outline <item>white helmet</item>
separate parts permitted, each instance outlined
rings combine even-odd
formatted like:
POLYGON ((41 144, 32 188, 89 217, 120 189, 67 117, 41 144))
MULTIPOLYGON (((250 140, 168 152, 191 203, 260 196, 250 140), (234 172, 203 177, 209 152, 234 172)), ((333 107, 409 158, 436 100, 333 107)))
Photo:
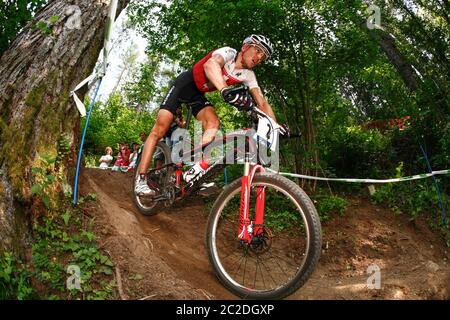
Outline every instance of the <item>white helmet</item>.
POLYGON ((253 44, 258 46, 262 48, 264 52, 267 59, 269 59, 273 53, 273 47, 269 39, 262 35, 257 35, 253 34, 249 36, 243 41, 243 44, 253 44))

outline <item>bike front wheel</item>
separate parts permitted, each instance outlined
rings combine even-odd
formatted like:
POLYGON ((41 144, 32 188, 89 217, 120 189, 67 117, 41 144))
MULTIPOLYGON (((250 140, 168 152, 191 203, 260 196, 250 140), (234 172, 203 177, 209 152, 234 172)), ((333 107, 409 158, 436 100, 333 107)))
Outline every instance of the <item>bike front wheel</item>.
POLYGON ((288 179, 278 175, 262 173, 255 175, 250 188, 251 192, 249 210, 249 217, 252 222, 255 217, 257 195, 263 188, 265 192, 264 211, 264 223, 260 225, 254 225, 259 231, 257 235, 253 236, 250 243, 238 239, 238 235, 241 187, 241 179, 237 179, 222 192, 214 203, 207 225, 206 244, 209 259, 217 276, 224 286, 234 293, 242 298, 253 299, 278 299, 283 298, 293 293, 305 283, 312 273, 318 261, 321 251, 321 227, 319 217, 313 203, 304 191, 296 184, 288 179))
MULTIPOLYGON (((150 198, 147 198, 143 196, 139 196, 134 192, 136 183, 138 182, 139 176, 139 164, 141 160, 140 155, 136 163, 135 173, 133 178, 132 191, 132 198, 135 205, 138 210, 144 215, 148 215, 148 216, 157 214, 159 209, 158 202, 154 201, 150 198)), ((167 144, 161 141, 159 141, 156 146, 155 151, 152 158, 152 162, 149 167, 148 172, 157 169, 157 166, 161 166, 166 165, 171 163, 171 150, 167 144)), ((148 180, 151 179, 148 175, 148 180)))

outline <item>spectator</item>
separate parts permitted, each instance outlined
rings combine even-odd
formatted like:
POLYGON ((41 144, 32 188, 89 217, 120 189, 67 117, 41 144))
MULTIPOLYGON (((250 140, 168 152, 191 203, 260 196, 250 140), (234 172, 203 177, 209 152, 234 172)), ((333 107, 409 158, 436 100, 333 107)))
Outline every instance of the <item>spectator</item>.
POLYGON ((105 151, 106 155, 102 156, 99 161, 100 163, 99 168, 104 169, 108 169, 109 165, 113 159, 112 154, 112 148, 110 147, 106 147, 105 151))
POLYGON ((132 145, 133 152, 130 157, 130 161, 129 168, 132 169, 136 166, 136 162, 138 157, 138 153, 140 146, 140 144, 134 142, 132 145))
POLYGON ((143 131, 141 132, 140 132, 139 136, 141 141, 143 142, 141 143, 145 143, 145 142, 147 138, 147 134, 143 131))
POLYGON ((126 142, 124 142, 120 144, 120 147, 119 152, 116 159, 116 160, 112 169, 114 171, 121 171, 126 172, 128 169, 130 153, 131 153, 126 142))

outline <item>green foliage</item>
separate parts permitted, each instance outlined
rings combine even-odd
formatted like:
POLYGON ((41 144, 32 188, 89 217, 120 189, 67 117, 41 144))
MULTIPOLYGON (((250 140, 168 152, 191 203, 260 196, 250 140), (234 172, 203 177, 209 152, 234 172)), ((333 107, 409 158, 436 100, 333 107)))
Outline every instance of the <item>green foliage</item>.
POLYGON ((17 35, 20 30, 31 20, 33 15, 48 1, 46 0, 33 0, 29 1, 17 0, 7 0, 0 3, 0 56, 7 49, 11 42, 17 35))
POLYGON ((92 201, 96 201, 97 199, 97 195, 94 193, 90 193, 85 196, 79 198, 78 203, 80 204, 84 204, 85 202, 92 201))
POLYGON ((56 179, 56 176, 52 170, 52 167, 56 161, 56 158, 52 158, 44 155, 39 159, 43 163, 43 167, 35 166, 31 169, 34 176, 35 184, 32 185, 31 190, 31 195, 39 197, 47 208, 47 209, 51 209, 50 196, 51 191, 50 189, 53 185, 56 179))
POLYGON ((37 28, 43 32, 43 33, 48 35, 52 33, 52 29, 50 27, 47 23, 43 21, 39 21, 36 25, 36 29, 37 28))
MULTIPOLYGON (((79 199, 78 203, 79 207, 75 209, 71 209, 70 199, 64 199, 62 206, 66 208, 62 213, 56 208, 47 206, 46 190, 52 181, 42 169, 34 167, 32 171, 35 175, 39 174, 45 177, 42 183, 33 186, 32 191, 35 196, 39 196, 49 209, 46 214, 36 218, 33 222, 34 241, 32 245, 32 259, 25 266, 10 253, 6 252, 0 255, 0 299, 28 299, 32 298, 57 299, 106 299, 113 298, 115 294, 115 285, 111 260, 101 252, 97 244, 97 236, 91 231, 93 220, 87 221, 84 215, 82 205, 90 201, 96 201, 96 194, 89 194, 79 199), (67 281, 71 274, 67 271, 69 266, 76 266, 81 270, 80 289, 67 289, 67 281), (30 279, 34 279, 32 287, 30 279)), ((54 163, 52 159, 45 159, 47 164, 54 163)))
POLYGON ((70 142, 69 138, 65 135, 61 135, 58 140, 57 155, 55 162, 55 165, 59 165, 64 158, 69 154, 70 150, 70 142))
MULTIPOLYGON (((264 223, 275 233, 280 232, 286 229, 288 230, 300 220, 298 212, 291 202, 291 200, 281 193, 276 192, 274 189, 266 190, 266 197, 271 201, 266 201, 265 206, 264 223)), ((254 192, 250 200, 250 203, 256 204, 255 196, 256 192, 254 192)))
POLYGON ((0 300, 13 299, 23 300, 32 298, 36 295, 30 284, 30 273, 20 261, 14 257, 13 253, 7 252, 0 253, 0 300))
MULTIPOLYGON (((103 155, 107 146, 113 147, 113 157, 119 150, 118 144, 124 141, 130 144, 133 142, 142 143, 139 139, 139 133, 142 131, 149 133, 155 121, 154 113, 150 112, 137 110, 127 106, 120 95, 112 95, 105 104, 101 103, 96 103, 94 107, 85 140, 85 149, 87 155, 103 155)), ((80 131, 84 129, 86 118, 82 118, 80 125, 80 131)), ((98 157, 89 163, 97 163, 98 157)))
MULTIPOLYGON (((80 217, 81 211, 68 209, 58 217, 44 217, 34 223, 35 241, 32 247, 32 255, 33 275, 40 283, 48 288, 47 292, 51 293, 48 298, 58 299, 62 298, 79 299, 105 299, 113 297, 115 285, 113 278, 112 262, 108 257, 102 254, 98 247, 95 234, 84 227, 80 217), (80 289, 67 289, 66 282, 70 274, 66 271, 70 265, 79 267, 81 272, 80 289)), ((92 195, 86 197, 83 202, 96 197, 92 195)))
POLYGON ((362 129, 361 126, 334 126, 328 130, 324 130, 320 144, 321 158, 325 166, 332 168, 337 176, 342 177, 368 177, 375 178, 379 177, 381 172, 390 168, 391 159, 393 158, 393 150, 389 146, 389 137, 382 134, 376 130, 367 131, 362 129), (363 174, 367 176, 360 176, 363 174))
POLYGON ((53 33, 52 27, 58 22, 59 18, 58 16, 51 16, 48 20, 47 22, 42 20, 37 22, 35 26, 38 29, 43 33, 47 35, 52 35, 53 33))
MULTIPOLYGON (((244 168, 242 164, 233 164, 231 165, 226 165, 227 183, 229 184, 235 180, 243 176, 244 168)), ((225 185, 225 170, 222 170, 216 177, 214 180, 218 187, 224 187, 225 185)))
POLYGON ((286 229, 290 229, 294 223, 299 221, 298 212, 294 210, 285 209, 286 207, 285 203, 279 202, 280 206, 278 210, 266 210, 267 214, 265 214, 265 224, 274 232, 280 232, 286 229))
MULTIPOLYGON (((450 248, 450 232, 447 215, 447 221, 442 221, 440 202, 434 183, 430 180, 415 180, 413 181, 387 184, 378 187, 375 194, 371 196, 371 201, 376 204, 382 204, 386 205, 397 214, 404 214, 408 216, 410 220, 415 221, 420 215, 431 213, 429 220, 432 226, 435 226, 446 239, 447 244, 450 248)), ((450 208, 450 199, 448 195, 441 190, 441 196, 444 208, 448 215, 450 208)), ((396 177, 402 176, 403 163, 396 168, 396 177)), ((437 178, 437 183, 442 186, 442 179, 437 178)))
POLYGON ((140 110, 145 110, 148 103, 155 100, 155 95, 163 89, 157 86, 156 80, 156 76, 160 70, 161 64, 157 56, 149 56, 146 62, 140 64, 137 74, 135 72, 133 79, 125 85, 124 93, 127 99, 128 104, 135 109, 140 110))
POLYGON ((85 167, 91 168, 98 167, 99 165, 99 160, 102 155, 96 155, 86 154, 85 157, 85 167))
MULTIPOLYGON (((441 195, 444 207, 447 214, 447 220, 442 222, 440 203, 440 199, 436 191, 435 186, 431 181, 416 180, 415 181, 384 185, 378 188, 375 194, 371 197, 371 201, 376 204, 383 204, 387 206, 397 214, 405 214, 410 220, 414 221, 421 215, 429 215, 428 220, 433 228, 438 230, 445 239, 448 247, 450 247, 450 230, 448 222, 449 218, 448 215, 450 208, 450 200, 449 196, 441 191, 441 195)), ((438 183, 441 181, 438 178, 438 183)))
POLYGON ((59 18, 59 17, 54 15, 55 16, 52 16, 49 18, 49 22, 50 24, 54 24, 58 22, 59 18))
POLYGON ((330 196, 321 198, 318 202, 317 208, 321 221, 326 221, 330 219, 334 215, 339 214, 340 216, 344 215, 346 208, 348 205, 348 201, 338 196, 330 196))
MULTIPOLYGON (((392 169, 398 161, 404 161, 409 173, 423 167, 416 164, 420 154, 417 148, 419 141, 427 146, 434 167, 448 166, 450 147, 447 139, 450 120, 449 103, 447 91, 449 70, 445 57, 449 30, 445 8, 433 8, 425 3, 416 1, 406 3, 399 1, 388 5, 384 2, 375 1, 382 9, 382 25, 395 39, 399 55, 406 65, 411 62, 421 75, 416 74, 418 86, 415 92, 410 91, 400 70, 393 64, 376 32, 365 29, 367 2, 360 0, 344 3, 337 1, 269 1, 259 0, 219 1, 182 0, 173 2, 134 2, 128 7, 132 21, 149 41, 148 51, 171 59, 187 69, 212 49, 226 45, 239 50, 243 39, 250 33, 266 34, 274 42, 275 52, 273 60, 255 68, 259 83, 276 112, 280 122, 287 122, 294 132, 303 131, 306 140, 292 142, 282 148, 296 166, 290 169, 317 169, 318 163, 309 163, 315 152, 320 151, 320 166, 336 175, 349 174, 359 177, 376 177, 392 169), (375 120, 385 120, 411 115, 412 123, 410 129, 401 134, 395 133, 384 136, 377 132, 365 132, 357 126, 375 120), (402 153, 397 144, 399 135, 410 152, 402 153), (308 114, 312 117, 311 129, 308 114), (317 133, 316 139, 311 130, 317 133)), ((223 124, 231 126, 235 119, 226 116, 233 113, 228 111, 219 115, 223 124)))
MULTIPOLYGON (((385 204, 395 212, 407 214, 411 220, 415 220, 420 214, 427 213, 440 217, 439 199, 434 185, 432 182, 422 181, 411 181, 392 184, 388 184, 381 186, 371 198, 373 202, 378 204, 382 203, 385 204)), ((447 195, 441 193, 446 211, 450 210, 450 201, 447 195)))

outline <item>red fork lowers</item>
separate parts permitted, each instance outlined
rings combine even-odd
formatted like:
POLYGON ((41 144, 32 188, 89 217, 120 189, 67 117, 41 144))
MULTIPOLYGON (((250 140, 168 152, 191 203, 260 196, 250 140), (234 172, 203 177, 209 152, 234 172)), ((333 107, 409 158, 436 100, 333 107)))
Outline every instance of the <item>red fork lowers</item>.
POLYGON ((180 162, 178 165, 177 163, 177 168, 175 172, 176 178, 176 186, 179 187, 180 187, 182 172, 182 165, 180 162))
POLYGON ((265 194, 265 187, 260 186, 258 187, 257 187, 256 208, 256 209, 253 234, 257 235, 261 233, 263 229, 262 227, 264 222, 264 216, 265 194))
POLYGON ((255 174, 257 170, 263 172, 264 168, 259 165, 254 165, 250 172, 250 163, 246 162, 244 166, 244 174, 241 180, 242 188, 241 188, 240 211, 239 223, 238 232, 238 238, 247 242, 250 243, 251 237, 261 231, 263 223, 264 210, 265 192, 264 187, 257 187, 256 208, 256 214, 254 222, 256 228, 249 233, 249 227, 251 223, 249 216, 249 209, 251 190, 251 183, 255 174))
POLYGON ((248 228, 250 221, 248 218, 249 211, 250 193, 249 179, 248 170, 244 170, 248 173, 241 178, 242 189, 241 187, 240 211, 239 223, 238 234, 238 238, 245 241, 250 242, 250 237, 248 233, 248 228))

